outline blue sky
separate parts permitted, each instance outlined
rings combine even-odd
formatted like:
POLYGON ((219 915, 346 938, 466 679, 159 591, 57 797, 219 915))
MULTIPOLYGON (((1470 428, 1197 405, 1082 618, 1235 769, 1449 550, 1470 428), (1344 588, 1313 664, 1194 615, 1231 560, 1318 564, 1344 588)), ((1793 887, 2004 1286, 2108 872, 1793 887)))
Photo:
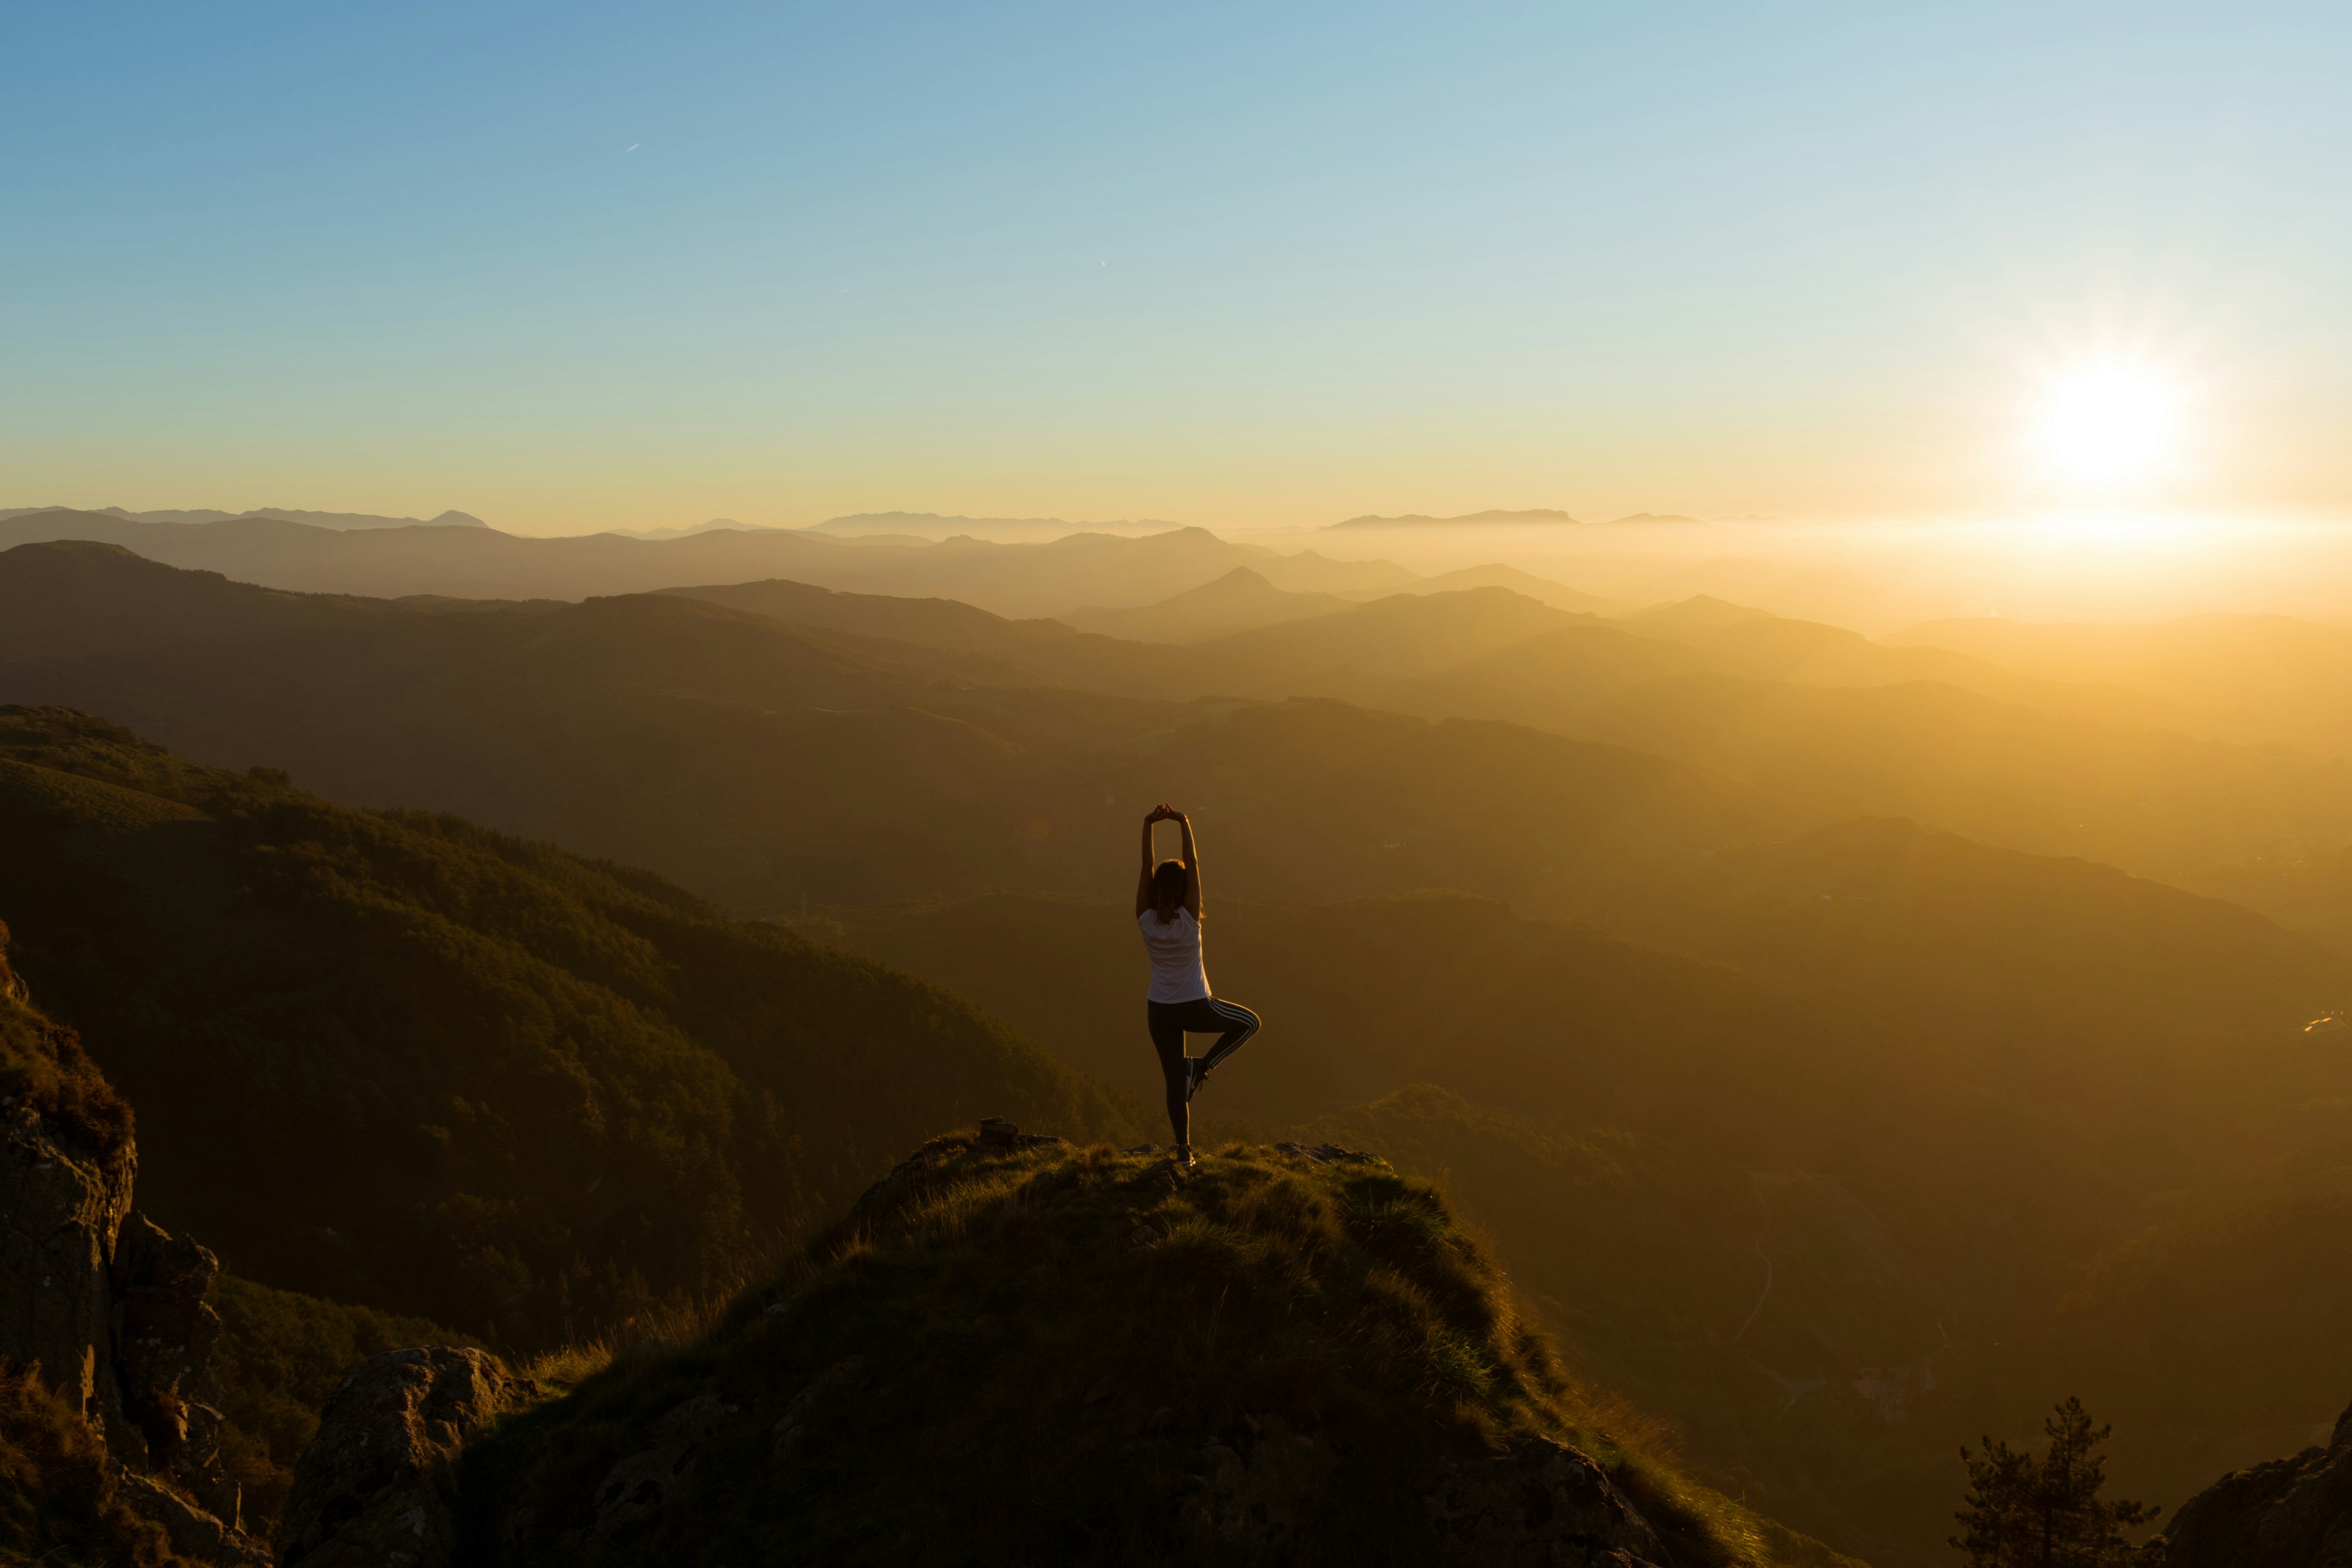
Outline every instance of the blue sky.
POLYGON ((457 505, 528 532, 738 518, 788 522, 882 508, 1263 524, 1497 505, 1862 517, 1951 514, 2032 502, 2019 413, 2052 364, 2120 353, 2158 363, 2195 394, 2200 445, 2170 500, 2224 510, 2327 510, 2351 504, 2351 277, 2352 14, 2341 5, 2037 4, 675 6, 441 5, 19 7, 10 22, 0 210, 0 504, 282 505, 426 513, 457 505))

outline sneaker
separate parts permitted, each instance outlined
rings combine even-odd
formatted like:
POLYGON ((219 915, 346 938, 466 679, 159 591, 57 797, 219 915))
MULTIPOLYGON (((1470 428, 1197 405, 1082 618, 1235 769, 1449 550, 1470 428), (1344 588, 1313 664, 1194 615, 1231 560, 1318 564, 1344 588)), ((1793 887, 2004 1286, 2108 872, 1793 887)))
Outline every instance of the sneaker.
POLYGON ((1177 1149, 1172 1157, 1174 1163, 1181 1167, 1188 1169, 1192 1168, 1197 1163, 1192 1151, 1188 1144, 1177 1149))
POLYGON ((1187 1058, 1185 1100, 1189 1104, 1205 1080, 1207 1071, 1204 1058, 1187 1058))

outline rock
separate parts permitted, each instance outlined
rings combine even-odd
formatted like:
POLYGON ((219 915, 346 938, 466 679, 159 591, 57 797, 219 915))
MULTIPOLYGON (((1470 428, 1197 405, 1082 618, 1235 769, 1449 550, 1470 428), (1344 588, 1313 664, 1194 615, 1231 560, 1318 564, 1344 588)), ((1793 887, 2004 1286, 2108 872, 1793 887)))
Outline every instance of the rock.
POLYGON ((1646 1568, 1665 1559, 1656 1533, 1595 1462, 1575 1447, 1537 1436, 1497 1457, 1453 1463, 1424 1505, 1449 1562, 1529 1568, 1646 1568))
POLYGON ((121 1226, 110 1270, 112 1358, 122 1414, 143 1439, 149 1464, 194 1489, 208 1490, 218 1463, 214 1451, 220 1394, 209 1361, 222 1324, 205 1298, 220 1269, 215 1256, 191 1239, 176 1239, 135 1211, 121 1226))
POLYGON ((38 1363, 48 1384, 100 1430, 108 1430, 113 1400, 110 1358, 112 1297, 110 1265, 121 1227, 131 1210, 136 1152, 129 1146, 109 1158, 20 1104, 0 1113, 0 1352, 21 1363, 38 1363))
POLYGON ((1202 1451, 1208 1472, 1197 1520, 1220 1544, 1251 1554, 1286 1556, 1301 1543, 1308 1510, 1337 1466, 1337 1458, 1320 1438, 1291 1430, 1279 1417, 1268 1416, 1260 1424, 1261 1433, 1245 1454, 1217 1441, 1208 1442, 1202 1451))
POLYGON ((454 1460, 463 1445, 488 1423, 537 1392, 535 1385, 512 1376, 496 1356, 472 1349, 436 1346, 386 1352, 362 1363, 343 1377, 322 1411, 320 1429, 298 1464, 276 1542, 279 1568, 433 1568, 446 1563, 456 1542, 454 1460))
POLYGON ((188 1500, 155 1478, 118 1465, 115 1476, 117 1494, 131 1510, 162 1526, 174 1551, 184 1555, 224 1563, 267 1565, 274 1562, 268 1545, 188 1500))
POLYGON ((788 1464, 797 1457, 821 1408, 829 1399, 855 1392, 866 1383, 864 1357, 852 1356, 830 1365, 793 1399, 772 1428, 775 1437, 771 1458, 778 1466, 788 1464))
POLYGON ((2315 1446, 2292 1458, 2268 1461, 2224 1478, 2179 1507, 2160 1543, 2164 1568, 2352 1568, 2352 1408, 2347 1408, 2325 1447, 2315 1446))
MULTIPOLYGON (((190 1239, 176 1239, 131 1208, 136 1148, 128 1138, 99 1144, 89 1131, 12 1101, 0 1104, 0 1354, 40 1367, 46 1382, 80 1412, 126 1476, 123 1493, 166 1529, 182 1553, 235 1562, 260 1550, 241 1531, 238 1487, 225 1474, 217 1448, 220 1391, 210 1363, 221 1324, 205 1299, 219 1271, 215 1256, 190 1239)), ((29 1011, 22 986, 0 957, 0 1007, 29 1011)), ((35 1015, 22 1022, 47 1036, 63 1055, 79 1055, 69 1035, 35 1015)))
POLYGON ((620 1530, 657 1511, 695 1468, 695 1452, 717 1429, 729 1413, 725 1403, 716 1394, 706 1394, 678 1405, 657 1419, 652 1426, 653 1447, 616 1462, 593 1491, 594 1521, 585 1531, 567 1534, 562 1544, 569 1550, 598 1547, 620 1530))

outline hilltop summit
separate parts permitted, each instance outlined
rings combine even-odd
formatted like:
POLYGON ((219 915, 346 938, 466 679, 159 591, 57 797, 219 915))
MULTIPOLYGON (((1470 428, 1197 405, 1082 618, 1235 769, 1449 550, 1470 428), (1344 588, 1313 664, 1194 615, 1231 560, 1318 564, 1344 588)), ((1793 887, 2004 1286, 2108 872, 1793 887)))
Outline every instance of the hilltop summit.
POLYGON ((614 1368, 499 1426, 464 1460, 459 1557, 500 1563, 785 1561, 853 1563, 1491 1563, 1715 1564, 1835 1559, 1613 1438, 1539 1333, 1517 1312, 1499 1268, 1433 1185, 1337 1146, 1230 1144, 1181 1171, 1151 1148, 1083 1147, 992 1122, 927 1141, 766 1289, 748 1295, 691 1349, 614 1368))

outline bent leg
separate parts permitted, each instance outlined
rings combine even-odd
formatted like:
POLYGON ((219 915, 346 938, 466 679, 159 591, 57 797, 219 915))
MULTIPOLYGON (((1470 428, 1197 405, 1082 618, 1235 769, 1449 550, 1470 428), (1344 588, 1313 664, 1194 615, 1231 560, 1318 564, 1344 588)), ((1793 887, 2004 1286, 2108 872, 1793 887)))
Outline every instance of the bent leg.
POLYGON ((1176 1144, 1189 1147, 1188 1060, 1184 1054, 1184 1028, 1181 1010, 1168 1005, 1147 1003, 1148 1025, 1150 1037, 1163 1070, 1166 1088, 1166 1107, 1176 1144))
POLYGON ((1201 1069, 1202 1076, 1239 1049, 1261 1026, 1261 1018, 1248 1008, 1219 999, 1209 998, 1204 1005, 1216 1020, 1213 1026, 1222 1029, 1222 1036, 1203 1058, 1201 1069))

